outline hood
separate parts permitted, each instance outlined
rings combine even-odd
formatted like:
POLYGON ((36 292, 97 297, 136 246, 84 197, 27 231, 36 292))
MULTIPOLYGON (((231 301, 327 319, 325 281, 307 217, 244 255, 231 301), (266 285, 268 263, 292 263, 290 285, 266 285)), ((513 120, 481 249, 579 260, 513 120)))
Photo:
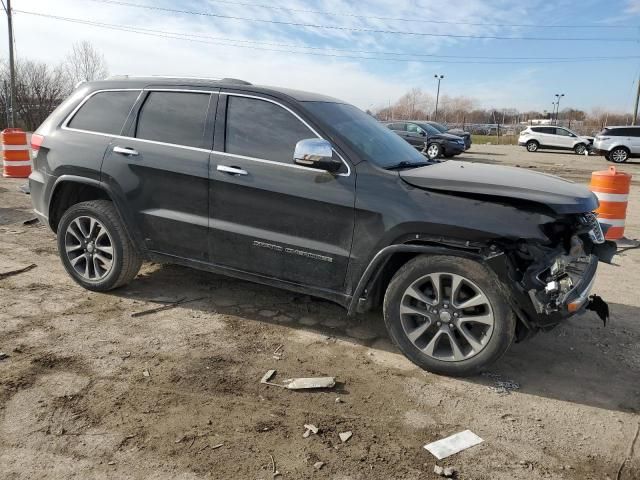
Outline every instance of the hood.
POLYGON ((413 186, 424 189, 441 191, 449 193, 460 193, 517 199, 546 205, 558 214, 568 214, 589 212, 598 208, 598 201, 594 194, 585 187, 559 177, 518 168, 456 161, 451 160, 446 162, 419 168, 404 170, 398 172, 402 179, 413 186))
POLYGON ((450 129, 446 132, 457 136, 464 137, 470 136, 470 134, 464 130, 455 128, 456 129, 450 129))
POLYGON ((429 137, 434 138, 440 138, 446 140, 452 141, 463 140, 461 137, 453 134, 447 133, 440 133, 437 135, 433 135, 429 137))

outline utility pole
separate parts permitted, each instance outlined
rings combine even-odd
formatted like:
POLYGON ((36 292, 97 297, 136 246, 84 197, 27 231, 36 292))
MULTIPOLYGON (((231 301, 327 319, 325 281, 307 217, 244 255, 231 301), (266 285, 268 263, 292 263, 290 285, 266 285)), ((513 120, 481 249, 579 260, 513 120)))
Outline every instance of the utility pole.
POLYGON ((555 94, 556 99, 557 99, 556 103, 557 107, 556 108, 556 112, 555 125, 559 124, 558 123, 559 111, 560 102, 561 98, 565 96, 565 94, 563 93, 561 94, 555 94))
POLYGON ((9 68, 10 72, 9 97, 9 127, 15 127, 15 74, 13 32, 12 19, 11 0, 7 0, 5 10, 7 17, 8 30, 9 52, 9 68))
POLYGON ((634 113, 632 121, 632 125, 637 125, 638 119, 638 111, 640 100, 640 78, 639 76, 638 82, 636 99, 635 104, 634 113))
POLYGON ((438 107, 439 98, 440 84, 441 81, 444 77, 444 75, 436 75, 438 74, 434 75, 434 78, 436 78, 438 82, 437 90, 436 103, 435 108, 434 121, 437 121, 438 107))

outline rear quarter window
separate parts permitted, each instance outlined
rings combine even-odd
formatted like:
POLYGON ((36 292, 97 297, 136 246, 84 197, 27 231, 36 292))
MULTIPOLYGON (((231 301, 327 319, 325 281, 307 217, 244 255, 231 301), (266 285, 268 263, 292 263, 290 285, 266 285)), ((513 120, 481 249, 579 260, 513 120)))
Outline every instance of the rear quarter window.
POLYGON ((113 135, 119 135, 130 112, 134 104, 140 93, 140 90, 130 90, 128 91, 108 91, 96 93, 88 98, 74 115, 67 126, 70 128, 113 135))

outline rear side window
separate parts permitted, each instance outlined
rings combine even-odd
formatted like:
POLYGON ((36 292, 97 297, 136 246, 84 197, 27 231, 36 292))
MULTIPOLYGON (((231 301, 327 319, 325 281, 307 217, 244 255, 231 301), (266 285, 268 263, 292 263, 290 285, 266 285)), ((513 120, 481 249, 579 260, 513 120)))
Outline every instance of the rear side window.
POLYGON ((70 121, 67 127, 106 134, 119 135, 134 103, 139 95, 140 91, 108 91, 97 93, 91 96, 80 108, 70 121))
POLYGON ((388 125, 388 128, 395 131, 407 131, 407 125, 404 123, 393 123, 388 125))
POLYGON ((304 139, 316 138, 315 134, 297 118, 284 108, 270 102, 252 98, 230 96, 227 109, 225 151, 233 154, 285 163, 293 163, 293 154, 297 142, 304 139))
POLYGON ((203 148, 203 142, 210 97, 209 93, 167 92, 151 91, 145 101, 139 115, 136 131, 136 138, 194 147, 203 148))

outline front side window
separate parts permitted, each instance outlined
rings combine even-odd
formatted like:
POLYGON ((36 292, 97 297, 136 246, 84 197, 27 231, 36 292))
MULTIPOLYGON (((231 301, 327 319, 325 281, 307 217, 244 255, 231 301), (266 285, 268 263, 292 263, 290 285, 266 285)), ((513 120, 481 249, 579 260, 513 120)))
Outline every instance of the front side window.
POLYGON ((210 97, 210 93, 204 93, 154 91, 150 92, 141 109, 136 130, 136 138, 193 147, 203 148, 205 126, 210 97))
POLYGON ((401 137, 378 122, 369 115, 352 105, 329 102, 303 102, 305 108, 315 120, 319 121, 328 134, 339 138, 354 151, 359 158, 384 168, 393 166, 401 162, 420 165, 425 163, 425 158, 412 146, 401 137))
POLYGON ((291 113, 280 106, 268 101, 253 98, 234 96, 229 96, 226 123, 225 152, 260 159, 265 159, 283 163, 293 163, 293 155, 297 141, 317 137, 310 129, 291 113))
POLYGON ((571 136, 572 134, 568 131, 564 129, 560 128, 556 128, 556 135, 565 136, 571 136))
POLYGON ((407 130, 409 133, 420 134, 424 132, 418 125, 409 123, 411 124, 407 124, 407 130))
POLYGON ((113 135, 119 135, 130 112, 140 92, 139 90, 133 90, 131 91, 111 91, 99 92, 91 96, 79 109, 68 124, 69 128, 77 129, 113 135))

